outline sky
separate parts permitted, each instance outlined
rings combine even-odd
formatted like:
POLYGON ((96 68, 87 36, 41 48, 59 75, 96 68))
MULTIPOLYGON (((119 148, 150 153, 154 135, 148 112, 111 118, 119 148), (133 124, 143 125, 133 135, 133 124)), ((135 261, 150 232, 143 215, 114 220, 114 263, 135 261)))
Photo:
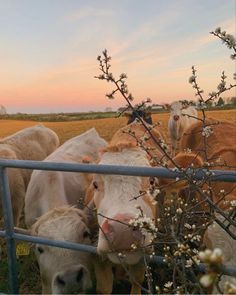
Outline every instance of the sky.
MULTIPOLYGON (((114 110, 126 104, 119 94, 114 100, 108 100, 105 95, 114 88, 109 83, 94 78, 99 72, 97 57, 106 48, 112 57, 111 70, 114 76, 118 77, 121 73, 126 73, 128 77, 127 83, 130 91, 135 98, 134 103, 138 103, 147 97, 151 98, 153 103, 165 103, 180 99, 195 99, 194 91, 188 81, 191 74, 191 66, 196 65, 199 86, 204 89, 206 97, 209 92, 215 91, 220 81, 221 72, 225 70, 229 83, 233 83, 233 75, 236 67, 235 62, 230 59, 230 51, 220 40, 208 33, 219 27, 231 34, 236 35, 236 0, 84 0, 0 0, 0 105, 4 105, 9 113, 36 113, 102 111, 109 107, 114 110)), ((226 95, 235 95, 235 89, 226 95)))

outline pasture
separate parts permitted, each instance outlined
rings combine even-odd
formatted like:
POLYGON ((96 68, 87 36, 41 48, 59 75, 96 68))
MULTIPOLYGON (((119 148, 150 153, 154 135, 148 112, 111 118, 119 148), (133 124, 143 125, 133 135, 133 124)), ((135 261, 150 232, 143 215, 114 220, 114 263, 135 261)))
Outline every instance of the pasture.
MULTIPOLYGON (((106 140, 110 140, 113 134, 120 128, 126 124, 127 119, 123 117, 118 118, 107 118, 96 120, 90 120, 59 122, 41 122, 46 126, 52 129, 58 134, 61 143, 62 143, 71 138, 84 132, 90 128, 95 127, 99 134, 106 140)), ((20 256, 18 261, 20 288, 20 293, 24 294, 28 293, 40 293, 40 285, 38 268, 34 256, 33 251, 31 251, 30 255, 20 256)), ((37 124, 35 121, 2 120, 1 120, 0 123, 0 138, 7 136, 27 127, 37 124)), ((7 287, 7 263, 4 243, 1 239, 0 244, 0 292, 8 292, 7 287)), ((213 111, 208 111, 206 116, 220 120, 227 120, 236 123, 236 109, 231 110, 213 111)), ((167 128, 169 113, 153 114, 153 123, 160 122, 160 127, 168 139, 169 143, 169 138, 167 132, 167 128)))
MULTIPOLYGON (((75 136, 80 134, 93 127, 95 127, 99 134, 106 140, 110 140, 112 136, 117 130, 125 125, 128 120, 124 117, 120 117, 118 118, 108 118, 89 120, 74 121, 58 122, 42 122, 45 126, 50 128, 56 132, 59 137, 61 143, 63 143, 67 140, 75 136)), ((38 124, 38 122, 32 121, 10 120, 0 120, 0 138, 7 136, 16 132, 24 128, 32 126, 38 124)), ((227 120, 236 123, 236 109, 232 109, 230 110, 224 110, 210 111, 206 112, 208 117, 221 120, 227 120)), ((160 122, 161 128, 164 133, 168 139, 167 131, 167 127, 168 123, 169 113, 160 113, 152 115, 154 123, 160 122)))

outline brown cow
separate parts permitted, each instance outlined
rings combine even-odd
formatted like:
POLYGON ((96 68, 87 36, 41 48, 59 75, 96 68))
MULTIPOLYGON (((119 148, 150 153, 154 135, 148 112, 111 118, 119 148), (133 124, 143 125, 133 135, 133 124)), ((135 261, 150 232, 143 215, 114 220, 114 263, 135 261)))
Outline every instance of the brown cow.
MULTIPOLYGON (((140 196, 140 191, 144 191, 148 189, 149 183, 148 179, 136 176, 106 175, 95 175, 93 181, 92 185, 88 193, 88 199, 93 199, 97 209, 98 221, 100 227, 98 241, 98 252, 103 256, 107 256, 112 263, 126 265, 129 272, 132 285, 131 294, 141 294, 141 286, 143 282, 145 269, 142 263, 143 247, 149 246, 152 236, 148 231, 141 231, 132 227, 131 224, 135 223, 138 214, 142 211, 143 217, 146 221, 152 223, 156 216, 155 206, 151 196, 146 194, 140 196)), ((137 143, 136 139, 128 133, 134 134, 139 139, 144 136, 146 132, 143 126, 137 122, 133 122, 116 132, 109 145, 104 151, 98 164, 137 166, 150 166, 149 160, 149 156, 137 143)), ((156 145, 152 139, 147 139, 146 145, 155 157, 160 160, 163 156, 162 151, 156 147, 156 145)), ((160 133, 156 130, 152 130, 153 135, 158 141, 162 139, 160 133)), ((111 270, 109 279, 110 285, 109 294, 112 290, 113 278, 111 270)))
MULTIPOLYGON (((203 129, 202 122, 198 122, 185 131, 180 143, 182 151, 189 149, 193 152, 189 155, 182 152, 175 157, 174 159, 180 166, 186 168, 187 166, 183 164, 189 156, 188 162, 190 165, 192 156, 192 161, 197 160, 200 167, 207 161, 211 165, 210 169, 223 170, 236 170, 236 125, 229 122, 222 122, 211 119, 206 119, 206 125, 203 129), (204 140, 204 136, 207 136, 206 141, 204 140)), ((207 228, 205 235, 205 241, 209 247, 217 248, 221 248, 223 252, 225 265, 233 266, 236 262, 235 258, 236 244, 235 240, 224 230, 217 224, 213 224, 207 228)), ((234 183, 218 182, 212 182, 211 187, 213 194, 213 202, 226 213, 230 207, 234 207, 236 204, 236 186, 234 183)), ((175 182, 171 184, 172 189, 179 191, 188 184, 183 181, 178 186, 175 182)), ((236 279, 225 276, 221 277, 220 286, 222 289, 226 280, 236 283, 236 279)), ((236 227, 231 224, 230 229, 236 235, 236 227)), ((225 222, 223 217, 219 214, 216 214, 218 219, 225 222)), ((165 184, 172 182, 170 181, 164 181, 165 184)))
MULTIPOLYGON (((181 150, 191 149, 191 153, 192 152, 202 157, 204 162, 208 161, 211 165, 211 169, 222 170, 235 170, 236 164, 236 125, 232 123, 223 121, 219 121, 212 119, 208 119, 206 122, 207 127, 206 128, 210 127, 210 133, 206 140, 206 148, 204 141, 202 122, 198 122, 190 127, 184 134, 180 143, 181 150), (206 160, 205 155, 208 155, 206 160)), ((235 199, 236 193, 236 188, 234 183, 218 182, 213 182, 212 186, 214 194, 214 201, 223 209, 225 208, 224 204, 235 199), (218 196, 224 190, 225 197, 221 201, 218 196)))
MULTIPOLYGON (((10 136, 4 138, 0 140, 0 158, 5 159, 32 160, 42 160, 55 150, 59 145, 59 141, 58 137, 55 132, 48 128, 42 125, 37 125, 32 127, 26 128, 10 136)), ((32 170, 26 169, 8 169, 8 173, 11 197, 12 197, 13 214, 15 225, 18 225, 24 204, 24 200, 27 186, 29 182, 32 170)), ((0 211, 2 210, 0 200, 0 211)))
MULTIPOLYGON (((206 150, 208 159, 208 162, 214 163, 214 169, 221 170, 236 170, 236 125, 230 122, 218 121, 212 119, 208 119, 207 124, 213 130, 207 139, 207 146, 206 150)), ((206 241, 214 248, 221 248, 223 252, 225 265, 235 266, 236 262, 235 258, 236 244, 235 240, 226 233, 218 224, 214 223, 213 225, 209 226, 206 232, 207 237, 206 241)), ((231 205, 235 206, 236 200, 236 187, 235 183, 218 182, 214 182, 211 184, 213 192, 213 201, 218 207, 226 212, 231 205)), ((204 140, 202 135, 203 129, 201 123, 197 123, 187 130, 181 142, 181 148, 184 149, 189 148, 195 152, 199 152, 203 158, 204 156, 204 140)), ((226 280, 236 284, 236 279, 223 275, 219 284, 222 290, 226 280)), ((236 227, 232 225, 229 229, 236 235, 236 227)), ((220 214, 216 214, 217 218, 223 222, 224 220, 220 214)))

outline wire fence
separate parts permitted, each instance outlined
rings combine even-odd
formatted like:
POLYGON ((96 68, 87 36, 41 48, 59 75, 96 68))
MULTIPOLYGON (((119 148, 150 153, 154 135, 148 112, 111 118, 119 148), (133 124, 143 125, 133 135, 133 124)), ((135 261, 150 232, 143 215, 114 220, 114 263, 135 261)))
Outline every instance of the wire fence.
MULTIPOLYGON (((105 174, 154 177, 175 179, 176 177, 180 178, 184 178, 184 172, 172 171, 165 168, 143 167, 137 166, 133 167, 129 166, 101 165, 87 164, 58 163, 34 161, 12 160, 0 160, 0 183, 2 202, 4 223, 5 227, 4 230, 0 230, 0 238, 4 238, 6 241, 8 264, 9 282, 10 292, 13 294, 18 294, 18 281, 17 258, 16 253, 15 240, 19 240, 34 243, 44 244, 46 245, 93 253, 96 253, 96 247, 68 242, 66 241, 52 240, 45 238, 32 236, 18 233, 14 231, 14 226, 10 191, 7 173, 7 168, 33 169, 40 170, 60 171, 105 174)), ((212 174, 210 177, 212 181, 236 182, 236 171, 232 171, 212 170, 212 174)), ((221 270, 225 275, 236 276, 236 266, 222 266, 221 270)), ((204 179, 205 175, 207 171, 203 169, 197 169, 194 174, 194 179, 199 180, 204 179)), ((164 264, 163 257, 157 256, 153 256, 152 261, 159 264, 164 264)), ((203 272, 204 272, 206 268, 204 264, 199 264, 198 269, 203 272)), ((188 169, 187 172, 192 173, 192 169, 188 169)))

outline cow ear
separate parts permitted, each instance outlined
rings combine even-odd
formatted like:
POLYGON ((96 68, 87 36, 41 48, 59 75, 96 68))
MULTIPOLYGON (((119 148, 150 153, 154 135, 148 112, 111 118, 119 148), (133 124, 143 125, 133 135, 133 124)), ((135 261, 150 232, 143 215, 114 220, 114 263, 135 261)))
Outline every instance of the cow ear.
POLYGON ((186 153, 180 152, 180 153, 176 155, 173 159, 173 160, 176 164, 182 168, 197 167, 202 167, 204 163, 202 158, 198 155, 193 153, 186 153))

